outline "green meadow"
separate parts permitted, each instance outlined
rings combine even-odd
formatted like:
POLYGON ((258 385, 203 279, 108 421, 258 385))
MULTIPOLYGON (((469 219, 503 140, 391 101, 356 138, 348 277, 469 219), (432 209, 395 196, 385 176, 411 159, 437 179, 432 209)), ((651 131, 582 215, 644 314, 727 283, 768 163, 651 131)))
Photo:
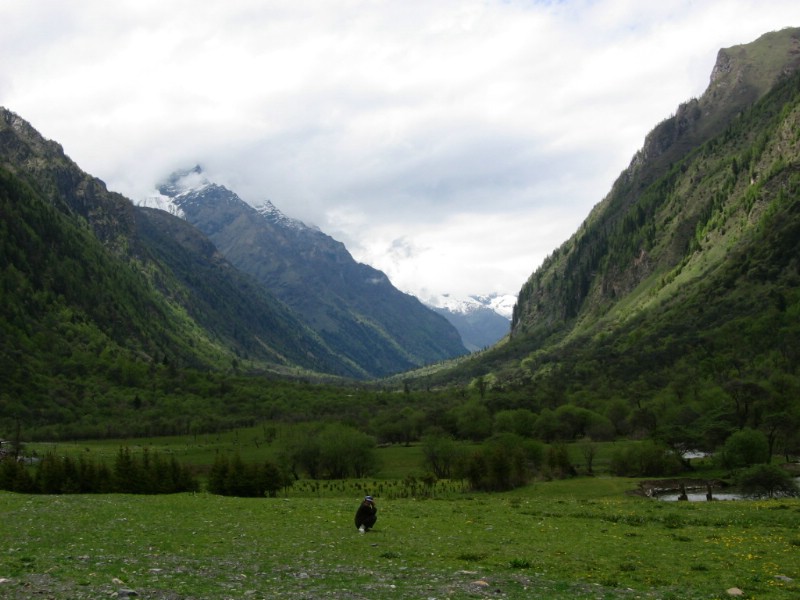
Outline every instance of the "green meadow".
POLYGON ((126 597, 175 599, 277 598, 506 598, 511 599, 616 598, 728 599, 728 589, 741 589, 745 598, 795 599, 800 596, 800 500, 688 502, 665 502, 625 494, 636 487, 636 480, 601 476, 536 483, 507 493, 475 494, 442 484, 409 497, 394 493, 402 483, 392 479, 331 482, 300 482, 279 498, 248 499, 224 497, 203 493, 156 496, 112 495, 71 495, 49 496, 0 493, 0 598, 101 598, 126 597), (362 535, 354 528, 353 517, 361 493, 375 494, 380 516, 374 530, 362 535))
MULTIPOLYGON (((756 501, 667 502, 631 495, 640 481, 607 475, 612 452, 637 442, 596 443, 591 477, 581 444, 569 445, 570 459, 580 475, 566 480, 536 481, 508 493, 474 493, 462 481, 426 480, 420 445, 378 447, 379 471, 370 479, 325 481, 301 479, 274 498, 232 498, 203 493, 154 496, 134 495, 29 495, 0 492, 0 598, 89 598, 126 597, 172 599, 283 598, 543 598, 593 598, 713 599, 731 597, 727 590, 740 589, 746 598, 798 598, 800 589, 800 499, 756 501), (362 536, 352 522, 358 503, 365 493, 376 497, 380 516, 376 528, 362 536)), ((158 438, 29 444, 28 453, 84 456, 111 463, 121 447, 173 456, 203 477, 217 456, 237 454, 247 461, 270 459, 279 430, 261 426, 214 434, 158 438)), ((720 478, 713 466, 697 460, 693 477, 720 478)))

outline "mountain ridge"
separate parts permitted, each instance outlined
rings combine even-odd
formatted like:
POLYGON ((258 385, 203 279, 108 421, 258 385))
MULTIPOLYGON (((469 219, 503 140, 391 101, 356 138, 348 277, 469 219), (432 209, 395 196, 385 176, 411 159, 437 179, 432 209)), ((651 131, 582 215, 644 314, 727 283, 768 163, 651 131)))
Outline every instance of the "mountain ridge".
MULTIPOLYGON (((422 304, 443 316, 456 328, 466 349, 472 352, 492 345, 508 333, 510 321, 516 297, 506 294, 473 295, 457 299, 447 293, 439 297, 422 300, 422 304)), ((183 218, 187 216, 181 204, 186 195, 197 195, 213 188, 214 184, 207 179, 201 166, 197 165, 191 169, 173 173, 157 192, 137 202, 138 206, 148 206, 169 212, 183 218)), ((265 200, 259 203, 248 203, 259 214, 271 223, 281 228, 293 229, 299 232, 306 228, 323 234, 318 227, 310 225, 286 215, 270 200, 265 200)), ((346 250, 342 244, 340 251, 346 250)), ((219 190, 224 194, 222 185, 219 190)))
MULTIPOLYGON (((648 236, 652 237, 651 222, 647 223, 656 208, 656 198, 647 205, 642 200, 649 186, 667 174, 676 160, 722 132, 729 122, 757 99, 764 96, 780 78, 800 68, 800 30, 788 28, 781 31, 765 34, 753 43, 720 50, 707 90, 701 97, 680 105, 675 114, 658 125, 646 136, 644 145, 635 155, 627 169, 621 174, 606 197, 594 207, 576 234, 555 251, 525 284, 519 294, 520 302, 512 320, 512 336, 529 327, 535 319, 542 319, 555 323, 576 317, 583 301, 590 292, 591 282, 586 278, 598 268, 600 259, 607 256, 607 234, 613 227, 626 227, 639 233, 639 247, 629 256, 621 256, 609 267, 613 274, 591 291, 597 302, 629 293, 640 281, 653 272, 655 264, 646 249, 648 236), (559 263, 559 257, 567 258, 558 269, 572 279, 566 302, 550 302, 540 295, 543 288, 535 282, 559 263), (778 47, 783 60, 770 60, 760 69, 737 57, 762 54, 755 49, 765 45, 778 47), (538 307, 560 307, 561 315, 545 315, 538 307), (594 241, 583 234, 590 230, 600 232, 594 241), (531 294, 539 296, 533 305, 529 300, 531 294), (637 206, 635 216, 628 212, 631 206, 637 206), (760 73, 755 81, 751 73, 760 73), (579 252, 570 251, 571 247, 577 248, 579 252)), ((687 221, 684 230, 676 232, 672 245, 663 256, 663 260, 675 262, 683 257, 685 240, 693 234, 693 226, 687 221)))
POLYGON ((461 355, 466 352, 456 328, 446 319, 426 307, 416 298, 397 290, 381 271, 355 261, 344 245, 316 228, 285 216, 269 200, 256 207, 245 202, 234 192, 207 179, 201 167, 176 172, 158 187, 158 203, 169 206, 206 234, 235 267, 252 276, 302 317, 327 345, 360 366, 371 376, 382 376, 461 355))
POLYGON ((800 389, 800 332, 794 319, 800 312, 800 102, 800 28, 790 28, 766 34, 751 43, 720 51, 723 67, 718 67, 705 95, 681 105, 675 114, 656 125, 626 168, 572 236, 553 251, 521 287, 508 339, 479 354, 442 369, 419 371, 416 384, 425 388, 441 385, 476 385, 504 397, 504 406, 554 410, 566 404, 582 408, 611 407, 629 416, 643 435, 677 436, 691 428, 759 426, 762 416, 773 411, 789 424, 787 390, 800 389), (760 415, 751 412, 761 398, 760 415))
MULTIPOLYGON (((364 377, 362 369, 336 355, 280 302, 231 266, 204 235, 187 229, 183 221, 167 213, 159 219, 117 193, 109 191, 103 182, 81 171, 56 142, 48 141, 23 119, 7 109, 0 109, 0 167, 5 171, 4 223, 14 222, 16 234, 10 238, 5 228, 2 236, 6 278, 23 278, 27 283, 9 284, 6 298, 10 303, 16 289, 33 289, 41 301, 36 313, 27 316, 31 327, 38 327, 44 315, 69 309, 92 330, 86 335, 107 340, 103 344, 118 346, 126 361, 165 361, 206 368, 235 361, 292 374, 322 372, 351 377, 364 377), (53 242, 27 258, 23 249, 42 242, 43 226, 53 242), (93 282, 82 285, 98 297, 91 302, 81 295, 80 278, 94 272, 93 282), (37 270, 50 273, 45 279, 37 270)), ((14 341, 24 334, 22 329, 14 329, 3 352, 15 353, 14 341)), ((45 347, 36 350, 44 356, 50 351, 45 347)))

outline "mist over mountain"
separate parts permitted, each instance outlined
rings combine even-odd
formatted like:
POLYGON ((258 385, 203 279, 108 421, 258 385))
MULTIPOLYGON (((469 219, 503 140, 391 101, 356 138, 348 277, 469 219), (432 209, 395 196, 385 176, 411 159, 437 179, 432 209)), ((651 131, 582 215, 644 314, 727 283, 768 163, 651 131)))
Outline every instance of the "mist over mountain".
POLYGON ((426 307, 417 299, 396 289, 384 273, 354 260, 344 245, 319 230, 287 217, 269 201, 255 207, 249 205, 232 191, 208 180, 199 166, 189 170, 176 173, 159 186, 159 195, 148 201, 184 218, 206 234, 225 257, 240 270, 252 276, 300 316, 328 346, 361 368, 367 376, 382 376, 462 355, 466 352, 457 330, 444 318, 426 307))

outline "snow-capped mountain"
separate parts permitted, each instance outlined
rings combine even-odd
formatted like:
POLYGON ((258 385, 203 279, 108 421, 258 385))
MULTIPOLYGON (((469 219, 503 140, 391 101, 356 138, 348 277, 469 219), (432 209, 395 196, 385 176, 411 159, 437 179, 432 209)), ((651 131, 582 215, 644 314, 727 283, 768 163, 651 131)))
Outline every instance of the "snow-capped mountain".
MULTIPOLYGON (((312 323, 326 321, 329 317, 316 314, 327 303, 316 299, 317 293, 309 293, 308 288, 297 289, 297 284, 283 281, 284 273, 294 272, 293 279, 310 268, 324 253, 319 249, 334 242, 317 229, 285 215, 269 200, 248 209, 259 214, 273 229, 269 237, 275 245, 269 252, 263 253, 265 241, 261 242, 260 258, 255 262, 249 255, 255 248, 244 242, 246 230, 233 224, 245 207, 244 203, 231 191, 209 180, 199 165, 190 170, 175 173, 153 194, 139 204, 164 210, 192 222, 206 232, 229 258, 241 269, 255 275, 292 307, 305 313, 312 323), (228 216, 220 221, 210 213, 212 206, 225 207, 228 216), (222 231, 235 226, 235 234, 222 235, 222 231), (246 246, 246 254, 235 249, 241 245, 246 246), (295 260, 304 256, 305 260, 295 264, 295 260), (276 239, 284 242, 275 244, 276 239)), ((512 311, 517 298, 513 295, 491 294, 457 298, 451 295, 443 295, 424 302, 427 307, 445 318, 458 332, 467 350, 476 351, 492 345, 508 333, 512 311)), ((322 272, 330 274, 352 259, 340 243, 334 243, 335 249, 330 256, 339 256, 334 265, 325 265, 312 274, 308 273, 300 278, 319 282, 322 272)), ((391 285, 384 274, 377 271, 366 279, 366 283, 391 285)), ((338 292, 350 297, 356 286, 351 282, 352 290, 338 292)), ((335 295, 329 287, 326 296, 335 295)))
POLYGON ((466 314, 483 309, 489 309, 504 317, 508 320, 512 318, 513 308, 516 302, 516 296, 509 294, 495 294, 486 295, 472 295, 465 297, 457 297, 449 294, 445 294, 428 300, 427 302, 431 307, 444 308, 452 312, 466 314))
POLYGON ((308 228, 318 230, 316 226, 309 226, 299 220, 287 216, 278 209, 270 200, 266 200, 261 204, 254 207, 259 214, 272 223, 285 228, 296 229, 304 229, 308 228))
POLYGON ((185 219, 185 213, 175 201, 173 197, 166 196, 159 193, 155 193, 143 199, 135 202, 139 206, 158 209, 169 213, 180 218, 185 219))
POLYGON ((182 217, 205 234, 235 267, 253 277, 304 320, 337 355, 351 362, 367 377, 379 377, 454 357, 466 352, 456 328, 450 321, 415 298, 396 289, 384 273, 354 260, 344 245, 316 228, 286 216, 268 200, 256 207, 247 203, 231 190, 209 180, 199 166, 187 171, 176 172, 158 187, 158 192, 140 204, 163 209, 182 217))
POLYGON ((475 295, 464 297, 457 297, 446 294, 441 296, 433 298, 427 300, 426 304, 434 310, 448 319, 458 330, 466 347, 472 352, 492 345, 509 333, 511 316, 516 299, 515 295, 503 294, 475 295))
MULTIPOLYGON (((137 202, 137 205, 163 210, 179 217, 186 219, 186 213, 180 205, 190 197, 194 197, 211 188, 222 187, 210 181, 198 164, 193 169, 176 173, 156 191, 144 199, 137 202)), ((319 230, 314 226, 309 226, 300 220, 289 217, 283 213, 269 200, 265 200, 264 203, 252 206, 260 215, 273 224, 284 228, 297 230, 308 229, 319 230)))

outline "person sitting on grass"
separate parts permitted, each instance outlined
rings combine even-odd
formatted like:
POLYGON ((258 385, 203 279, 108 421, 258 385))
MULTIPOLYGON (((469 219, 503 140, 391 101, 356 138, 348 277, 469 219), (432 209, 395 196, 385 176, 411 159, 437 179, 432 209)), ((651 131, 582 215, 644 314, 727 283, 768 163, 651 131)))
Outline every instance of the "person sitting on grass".
POLYGON ((366 496, 360 505, 355 516, 355 527, 363 534, 375 525, 377 518, 377 508, 371 496, 366 496))

